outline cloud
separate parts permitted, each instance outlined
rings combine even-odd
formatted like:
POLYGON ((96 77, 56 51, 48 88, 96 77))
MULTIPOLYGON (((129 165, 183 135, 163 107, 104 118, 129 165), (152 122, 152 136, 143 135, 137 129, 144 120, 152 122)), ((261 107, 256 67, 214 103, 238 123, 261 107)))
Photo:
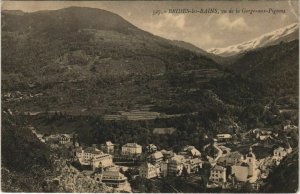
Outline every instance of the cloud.
POLYGON ((155 34, 166 37, 171 38, 176 38, 177 35, 181 33, 184 33, 185 23, 186 25, 185 15, 181 14, 183 15, 164 14, 158 21, 153 21, 144 24, 145 28, 146 29, 155 34))
POLYGON ((217 38, 212 36, 212 34, 208 33, 200 33, 202 34, 198 34, 200 35, 196 37, 192 37, 186 41, 188 41, 194 43, 194 44, 199 46, 201 48, 211 48, 213 44, 214 45, 219 45, 224 43, 224 40, 222 39, 217 39, 217 38))
POLYGON ((229 17, 229 15, 222 15, 216 20, 216 24, 224 30, 224 29, 227 30, 245 31, 249 32, 252 31, 252 28, 250 28, 243 17, 240 17, 236 19, 231 20, 229 17))

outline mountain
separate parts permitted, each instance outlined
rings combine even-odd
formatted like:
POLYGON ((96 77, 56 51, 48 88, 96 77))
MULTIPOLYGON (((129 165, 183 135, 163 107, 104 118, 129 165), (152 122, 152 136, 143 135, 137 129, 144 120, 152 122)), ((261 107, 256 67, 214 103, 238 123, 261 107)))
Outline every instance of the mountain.
POLYGON ((220 64, 229 64, 232 60, 232 59, 228 57, 224 57, 216 55, 212 53, 210 53, 190 43, 184 41, 176 40, 172 40, 171 43, 177 46, 191 51, 202 55, 214 60, 215 61, 220 64))
POLYGON ((259 99, 268 101, 273 98, 278 100, 282 106, 289 107, 293 109, 298 109, 298 89, 299 85, 298 82, 299 74, 298 76, 299 68, 299 40, 295 40, 293 41, 261 48, 251 51, 249 51, 243 55, 232 64, 227 66, 225 71, 229 72, 228 76, 212 80, 215 86, 214 90, 225 102, 233 104, 242 104, 246 105, 252 102, 258 103, 259 99))
POLYGON ((74 114, 74 109, 81 110, 94 108, 98 111, 110 111, 123 109, 138 104, 163 104, 176 98, 193 87, 198 89, 204 85, 212 78, 221 74, 218 63, 203 55, 177 46, 168 40, 151 34, 136 27, 116 14, 100 9, 77 7, 70 7, 65 9, 27 13, 20 15, 2 13, 2 75, 2 91, 6 92, 15 91, 23 91, 32 95, 41 93, 44 95, 35 101, 33 97, 28 97, 25 103, 15 103, 18 109, 39 111, 49 109, 71 109, 74 114), (195 79, 192 83, 190 79, 195 79))
POLYGON ((283 159, 279 166, 275 167, 275 168, 270 174, 266 180, 266 183, 261 190, 261 192, 272 193, 276 192, 277 193, 295 193, 298 191, 299 187, 299 177, 298 173, 299 165, 298 154, 299 150, 297 147, 293 152, 283 159))
POLYGON ((288 42, 299 38, 299 24, 295 23, 282 28, 281 28, 269 33, 263 35, 259 37, 249 41, 246 41, 242 43, 223 48, 217 48, 209 49, 208 52, 217 55, 225 57, 231 56, 244 53, 248 51, 263 47, 274 45, 275 45, 281 42, 288 42))
POLYGON ((156 74, 180 70, 197 69, 210 66, 214 68, 218 65, 207 57, 173 45, 169 41, 139 29, 116 14, 103 10, 91 8, 73 7, 51 11, 41 11, 19 15, 2 13, 2 47, 5 51, 2 58, 3 70, 4 74, 11 73, 21 75, 17 79, 27 79, 38 78, 47 75, 50 80, 61 80, 84 79, 92 75, 121 77, 122 76, 148 74, 156 74))
POLYGON ((194 52, 197 53, 201 54, 205 56, 212 57, 210 56, 214 56, 214 55, 209 53, 202 49, 190 43, 184 41, 176 40, 172 40, 172 43, 177 46, 180 47, 181 47, 194 52))

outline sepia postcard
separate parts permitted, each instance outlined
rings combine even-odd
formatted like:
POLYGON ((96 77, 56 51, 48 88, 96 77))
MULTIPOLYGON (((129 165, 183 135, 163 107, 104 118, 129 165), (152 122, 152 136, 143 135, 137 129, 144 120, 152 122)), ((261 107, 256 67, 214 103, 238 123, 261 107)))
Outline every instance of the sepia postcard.
POLYGON ((1 1, 1 188, 1 192, 68 193, 297 193, 299 185, 299 26, 299 0, 258 1, 229 0, 225 1, 1 1))

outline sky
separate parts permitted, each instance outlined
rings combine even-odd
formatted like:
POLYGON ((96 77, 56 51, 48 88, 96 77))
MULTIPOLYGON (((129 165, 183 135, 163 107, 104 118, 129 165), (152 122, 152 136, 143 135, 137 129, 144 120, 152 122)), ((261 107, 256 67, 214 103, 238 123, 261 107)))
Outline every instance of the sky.
POLYGON ((54 10, 72 6, 90 7, 102 9, 113 12, 119 15, 141 29, 162 37, 174 40, 181 40, 192 43, 202 49, 219 48, 225 47, 247 41, 277 29, 299 21, 299 12, 298 1, 287 1, 283 0, 279 1, 272 1, 267 1, 2 1, 2 9, 11 10, 21 10, 27 12, 32 12, 42 10, 54 10), (198 10, 212 8, 219 9, 220 14, 210 13, 169 13, 169 9, 193 9, 198 10), (270 10, 278 10, 273 13, 257 13, 249 14, 249 12, 242 12, 242 10, 270 10), (228 13, 229 9, 235 10, 238 9, 241 13, 228 13), (152 13, 158 10, 167 12, 159 15, 152 13), (227 13, 222 13, 221 10, 227 10, 227 13))

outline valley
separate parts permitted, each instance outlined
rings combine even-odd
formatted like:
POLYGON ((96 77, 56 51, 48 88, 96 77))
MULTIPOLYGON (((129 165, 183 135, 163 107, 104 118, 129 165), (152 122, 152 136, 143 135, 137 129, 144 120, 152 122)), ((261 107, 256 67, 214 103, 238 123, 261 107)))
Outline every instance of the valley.
MULTIPOLYGON (((155 144, 159 151, 173 151, 182 160, 183 166, 199 160, 212 166, 192 170, 188 173, 181 169, 183 174, 178 175, 160 179, 162 175, 155 178, 143 178, 136 168, 119 173, 125 174, 135 192, 199 192, 212 191, 241 192, 245 191, 262 192, 273 191, 280 182, 267 176, 272 173, 276 177, 286 170, 280 170, 285 163, 297 163, 293 156, 299 154, 293 150, 298 150, 298 104, 299 40, 295 35, 299 27, 293 24, 250 41, 224 49, 206 51, 188 43, 161 38, 138 28, 118 15, 108 11, 92 8, 70 7, 65 9, 27 13, 6 11, 2 12, 2 81, 2 135, 3 171, 5 176, 17 180, 18 174, 36 183, 36 187, 30 187, 20 180, 13 190, 24 191, 45 192, 49 191, 37 177, 49 177, 56 173, 55 168, 62 168, 67 175, 58 176, 62 182, 73 182, 71 188, 50 187, 52 192, 109 192, 114 190, 103 183, 99 184, 89 177, 85 177, 71 167, 64 167, 64 161, 75 160, 82 165, 81 156, 70 156, 78 147, 68 139, 70 146, 66 147, 56 143, 42 143, 26 129, 33 127, 44 140, 52 136, 67 134, 77 135, 81 146, 85 149, 94 146, 96 154, 111 154, 115 159, 127 154, 121 153, 122 146, 132 142, 141 146, 142 152, 138 160, 144 164, 149 154, 145 149, 150 145, 155 144), (224 157, 231 157, 231 153, 246 154, 253 146, 259 168, 266 168, 258 177, 257 181, 250 183, 239 177, 239 183, 235 184, 230 165, 219 163, 220 153, 215 162, 211 159, 221 148, 230 152, 223 153, 224 157), (226 176, 227 182, 220 183, 209 175, 216 163, 229 169, 226 176), (274 152, 278 147, 285 149, 287 144, 294 152, 288 153, 277 168, 274 152), (186 157, 182 150, 186 146, 192 146, 203 155, 192 158, 186 157), (217 148, 205 151, 206 147, 222 134, 229 137, 229 141, 215 143, 217 148), (100 147, 109 141, 113 142, 118 151, 112 154, 100 147), (87 181, 88 188, 77 187, 74 177, 79 177, 87 181), (53 157, 58 160, 58 164, 53 161, 53 157), (22 170, 17 166, 27 166, 22 170), (174 183, 185 182, 181 186, 174 183), (8 172, 15 172, 11 177, 8 172)), ((10 192, 11 182, 5 182, 5 190, 10 192)), ((164 156, 165 160, 172 159, 164 156)))

